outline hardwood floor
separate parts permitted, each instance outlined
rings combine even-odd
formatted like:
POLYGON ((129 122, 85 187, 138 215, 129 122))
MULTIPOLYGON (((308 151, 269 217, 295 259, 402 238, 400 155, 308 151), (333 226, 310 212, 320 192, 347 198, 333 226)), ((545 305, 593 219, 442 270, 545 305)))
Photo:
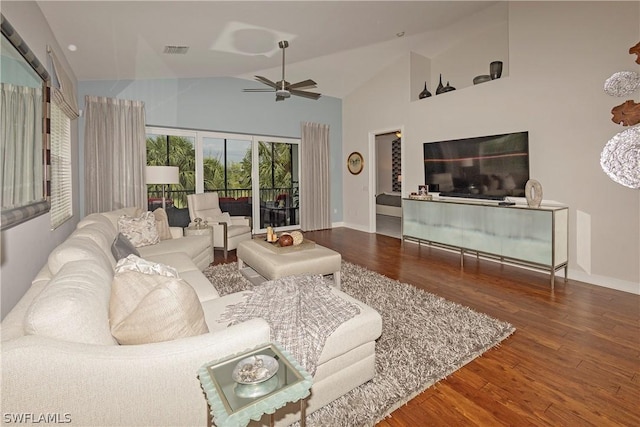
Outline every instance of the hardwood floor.
MULTIPOLYGON (((464 270, 460 270, 459 255, 410 243, 401 244, 399 239, 343 228, 305 233, 306 237, 341 253, 345 261, 357 264, 511 323, 516 327, 516 332, 499 346, 471 362, 444 380, 428 389, 378 424, 379 427, 480 425, 485 426, 640 426, 640 296, 573 281, 563 282, 562 278, 557 278, 554 292, 550 289, 548 275, 466 256, 464 270)), ((228 261, 235 261, 235 252, 231 252, 228 261)), ((217 252, 216 262, 223 261, 217 252)))

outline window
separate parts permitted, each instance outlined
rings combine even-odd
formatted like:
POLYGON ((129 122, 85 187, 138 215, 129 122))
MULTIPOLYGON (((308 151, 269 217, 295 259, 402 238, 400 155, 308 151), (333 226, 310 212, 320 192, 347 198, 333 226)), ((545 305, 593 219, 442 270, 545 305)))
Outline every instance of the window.
POLYGON ((51 217, 51 225, 52 229, 57 228, 67 220, 73 216, 72 199, 71 143, 70 134, 71 120, 54 101, 50 104, 51 108, 50 133, 51 143, 51 207, 50 211, 51 217))

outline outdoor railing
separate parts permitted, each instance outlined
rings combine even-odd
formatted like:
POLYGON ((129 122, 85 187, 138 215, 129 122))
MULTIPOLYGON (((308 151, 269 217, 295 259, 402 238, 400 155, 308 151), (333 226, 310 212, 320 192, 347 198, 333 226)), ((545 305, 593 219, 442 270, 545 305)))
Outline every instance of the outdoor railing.
MULTIPOLYGON (((268 188, 260 189, 260 199, 263 203, 276 202, 284 199, 287 206, 297 206, 297 196, 293 187, 278 187, 276 188, 268 188)), ((196 192, 192 190, 169 190, 165 192, 166 202, 166 206, 173 206, 177 208, 187 208, 187 195, 196 192)), ((251 203, 252 189, 213 189, 206 192, 218 192, 220 198, 230 198, 237 199, 245 197, 249 197, 249 203, 251 203)), ((162 189, 150 190, 148 192, 149 211, 162 206, 162 189)))

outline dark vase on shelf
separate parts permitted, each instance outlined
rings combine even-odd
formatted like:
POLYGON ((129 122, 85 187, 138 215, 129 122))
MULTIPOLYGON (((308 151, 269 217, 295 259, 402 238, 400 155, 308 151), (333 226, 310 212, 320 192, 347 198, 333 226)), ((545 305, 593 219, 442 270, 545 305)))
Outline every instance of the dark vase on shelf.
POLYGON ((442 89, 442 93, 448 92, 456 90, 456 88, 452 86, 451 87, 449 83, 447 80, 447 85, 442 89))
POLYGON ((444 86, 442 82, 442 74, 440 74, 439 84, 436 90, 436 95, 443 93, 444 86))
POLYGON ((419 99, 421 99, 432 96, 432 94, 428 91, 426 82, 425 81, 424 89, 419 95, 419 99))
POLYGON ((490 76, 492 80, 500 78, 502 73, 503 63, 502 61, 494 61, 490 63, 490 76))

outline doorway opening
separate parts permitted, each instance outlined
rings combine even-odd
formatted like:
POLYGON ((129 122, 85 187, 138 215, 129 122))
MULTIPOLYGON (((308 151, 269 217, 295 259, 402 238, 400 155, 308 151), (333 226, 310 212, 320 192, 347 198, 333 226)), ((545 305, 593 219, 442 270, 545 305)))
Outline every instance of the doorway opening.
POLYGON ((375 233, 401 239, 402 197, 402 136, 401 129, 376 134, 374 138, 375 154, 375 193, 375 233))

